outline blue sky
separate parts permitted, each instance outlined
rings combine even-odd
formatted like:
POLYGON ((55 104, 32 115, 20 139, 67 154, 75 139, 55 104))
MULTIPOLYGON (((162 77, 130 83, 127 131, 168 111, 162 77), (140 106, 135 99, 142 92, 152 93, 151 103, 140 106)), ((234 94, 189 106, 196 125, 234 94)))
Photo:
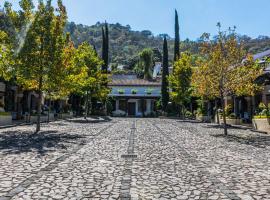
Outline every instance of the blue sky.
MULTIPOLYGON (((238 33, 242 34, 246 34, 252 37, 256 37, 260 35, 266 35, 270 36, 270 0, 185 0, 63 0, 68 10, 69 21, 73 21, 77 23, 81 23, 87 25, 93 25, 98 21, 102 22, 106 20, 110 23, 120 22, 123 26, 129 24, 133 30, 151 30, 154 34, 167 33, 172 37, 174 34, 174 9, 178 10, 179 14, 181 39, 187 38, 195 40, 204 32, 208 32, 213 35, 217 32, 216 23, 221 22, 223 29, 227 29, 230 25, 232 28, 235 24, 238 33)), ((18 0, 9 0, 15 5, 18 0)))

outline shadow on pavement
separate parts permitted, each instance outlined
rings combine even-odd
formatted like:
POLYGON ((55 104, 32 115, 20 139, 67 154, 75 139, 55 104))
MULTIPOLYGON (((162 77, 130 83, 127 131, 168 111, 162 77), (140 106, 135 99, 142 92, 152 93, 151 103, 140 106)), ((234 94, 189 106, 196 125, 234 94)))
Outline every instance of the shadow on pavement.
POLYGON ((230 135, 230 134, 226 136, 224 134, 220 134, 216 135, 211 134, 211 136, 218 138, 223 138, 229 142, 236 142, 241 144, 250 145, 259 148, 265 148, 266 146, 270 146, 270 136, 257 134, 255 135, 251 134, 253 135, 230 135))
POLYGON ((108 122, 112 120, 111 118, 106 116, 98 117, 94 117, 90 116, 92 117, 87 117, 87 119, 82 118, 68 119, 66 121, 74 123, 101 123, 108 122))
POLYGON ((50 151, 54 151, 58 149, 67 149, 68 144, 76 143, 76 139, 77 140, 85 137, 75 134, 59 133, 56 131, 42 131, 37 134, 33 134, 33 132, 26 131, 22 132, 14 131, 5 131, 0 134, 0 152, 7 154, 17 154, 34 151, 38 152, 40 155, 44 155, 45 153, 50 151))

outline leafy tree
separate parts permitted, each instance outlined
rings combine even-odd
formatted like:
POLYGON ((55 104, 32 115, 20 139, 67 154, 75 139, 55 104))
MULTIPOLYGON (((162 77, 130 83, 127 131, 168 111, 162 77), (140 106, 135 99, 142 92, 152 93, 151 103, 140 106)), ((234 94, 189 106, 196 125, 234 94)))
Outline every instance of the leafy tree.
POLYGON ((88 43, 84 43, 79 46, 76 52, 75 59, 75 67, 79 72, 74 81, 75 85, 76 93, 80 94, 85 96, 85 118, 91 110, 91 98, 95 98, 103 102, 106 101, 109 90, 106 86, 108 82, 108 76, 102 72, 102 66, 103 62, 97 55, 94 49, 88 43))
POLYGON ((2 31, 0 31, 0 78, 2 78, 5 80, 9 80, 13 77, 14 73, 14 61, 13 57, 12 48, 10 44, 6 33, 2 31))
POLYGON ((190 89, 191 85, 192 67, 192 57, 188 53, 184 53, 180 56, 182 57, 174 63, 174 68, 173 72, 169 77, 170 88, 172 89, 172 92, 170 93, 172 101, 180 107, 180 111, 179 109, 180 114, 183 114, 183 111, 185 107, 185 104, 189 102, 191 90, 190 89))
POLYGON ((141 62, 144 68, 144 79, 148 79, 148 80, 152 78, 152 73, 153 57, 153 53, 152 49, 148 48, 145 49, 139 54, 141 62))
MULTIPOLYGON (((193 77, 194 93, 201 96, 211 98, 220 98, 223 112, 224 134, 227 135, 227 131, 225 107, 224 98, 232 94, 239 95, 254 95, 255 93, 260 87, 254 82, 257 77, 261 75, 262 70, 253 60, 252 56, 247 56, 246 60, 242 62, 246 54, 243 48, 243 45, 237 42, 235 33, 228 35, 224 32, 219 31, 219 34, 216 42, 211 41, 206 37, 202 48, 203 58, 200 62, 200 66, 195 71, 193 77)), ((218 24, 219 30, 220 28, 220 24, 218 24)))
POLYGON ((168 50, 167 41, 166 37, 164 37, 163 54, 163 63, 162 68, 163 66, 162 75, 162 106, 162 110, 165 111, 168 105, 169 99, 169 86, 168 82, 169 72, 168 53, 168 50))
MULTIPOLYGON (((57 78, 62 79, 62 75, 61 68, 58 67, 60 55, 63 49, 63 31, 67 17, 65 8, 63 5, 61 0, 58 0, 58 6, 56 10, 52 5, 50 0, 45 4, 41 0, 39 3, 38 10, 33 14, 35 15, 29 17, 30 24, 26 33, 25 42, 19 45, 22 45, 18 53, 18 66, 16 72, 16 76, 18 83, 26 89, 35 91, 39 94, 38 101, 38 107, 37 114, 38 112, 36 132, 40 131, 40 124, 41 104, 44 93, 50 91, 52 84, 52 75, 56 81, 57 78)), ((21 4, 22 9, 25 5, 21 4)), ((27 3, 29 1, 21 1, 27 3)))
POLYGON ((177 61, 179 59, 180 55, 180 49, 179 44, 180 46, 180 40, 179 25, 178 13, 176 9, 175 11, 175 34, 174 49, 174 61, 177 61))

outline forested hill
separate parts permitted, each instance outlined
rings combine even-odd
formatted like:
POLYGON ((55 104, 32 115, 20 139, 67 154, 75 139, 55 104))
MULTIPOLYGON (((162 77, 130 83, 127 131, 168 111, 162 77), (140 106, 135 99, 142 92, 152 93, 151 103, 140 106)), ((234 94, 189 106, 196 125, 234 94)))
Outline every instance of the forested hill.
MULTIPOLYGON (((118 23, 116 24, 109 24, 110 58, 110 63, 127 64, 131 61, 134 56, 138 55, 139 52, 145 48, 158 48, 162 53, 163 39, 163 35, 155 36, 148 30, 142 31, 133 31, 130 26, 123 26, 118 23)), ((103 24, 99 23, 95 25, 91 26, 87 26, 80 24, 76 25, 76 24, 72 22, 67 24, 66 30, 71 33, 71 37, 77 47, 81 43, 86 41, 95 46, 99 54, 101 54, 102 44, 102 28, 103 24)), ((170 56, 172 57, 173 49, 173 41, 169 39, 170 56)))
MULTIPOLYGON (((110 63, 121 64, 129 64, 138 53, 145 48, 158 48, 162 53, 163 39, 163 33, 155 37, 149 30, 141 31, 133 31, 129 25, 125 26, 118 23, 116 24, 109 24, 110 50, 110 63)), ((77 47, 81 43, 86 41, 95 46, 99 54, 101 53, 102 37, 102 33, 101 31, 103 24, 98 22, 97 24, 90 26, 69 22, 66 27, 66 31, 71 32, 71 37, 77 47)), ((253 39, 245 35, 239 36, 239 40, 243 40, 247 51, 251 53, 256 53, 264 51, 270 49, 270 37, 266 36, 260 36, 255 39, 253 39)), ((199 41, 194 41, 186 40, 181 43, 180 47, 181 51, 189 50, 190 52, 195 54, 199 52, 199 41)), ((172 38, 168 37, 169 55, 170 61, 173 56, 173 44, 174 42, 172 38)))

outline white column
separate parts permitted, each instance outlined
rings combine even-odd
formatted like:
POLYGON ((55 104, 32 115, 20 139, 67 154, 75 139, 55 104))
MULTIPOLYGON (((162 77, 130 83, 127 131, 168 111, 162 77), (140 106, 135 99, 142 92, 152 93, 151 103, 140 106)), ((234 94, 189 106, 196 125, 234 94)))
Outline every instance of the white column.
POLYGON ((152 100, 148 99, 147 100, 146 112, 149 113, 151 112, 151 101, 152 100))
POLYGON ((139 115, 138 114, 138 109, 139 105, 138 107, 139 101, 140 100, 136 100, 136 105, 135 103, 136 107, 135 112, 135 116, 139 115))

